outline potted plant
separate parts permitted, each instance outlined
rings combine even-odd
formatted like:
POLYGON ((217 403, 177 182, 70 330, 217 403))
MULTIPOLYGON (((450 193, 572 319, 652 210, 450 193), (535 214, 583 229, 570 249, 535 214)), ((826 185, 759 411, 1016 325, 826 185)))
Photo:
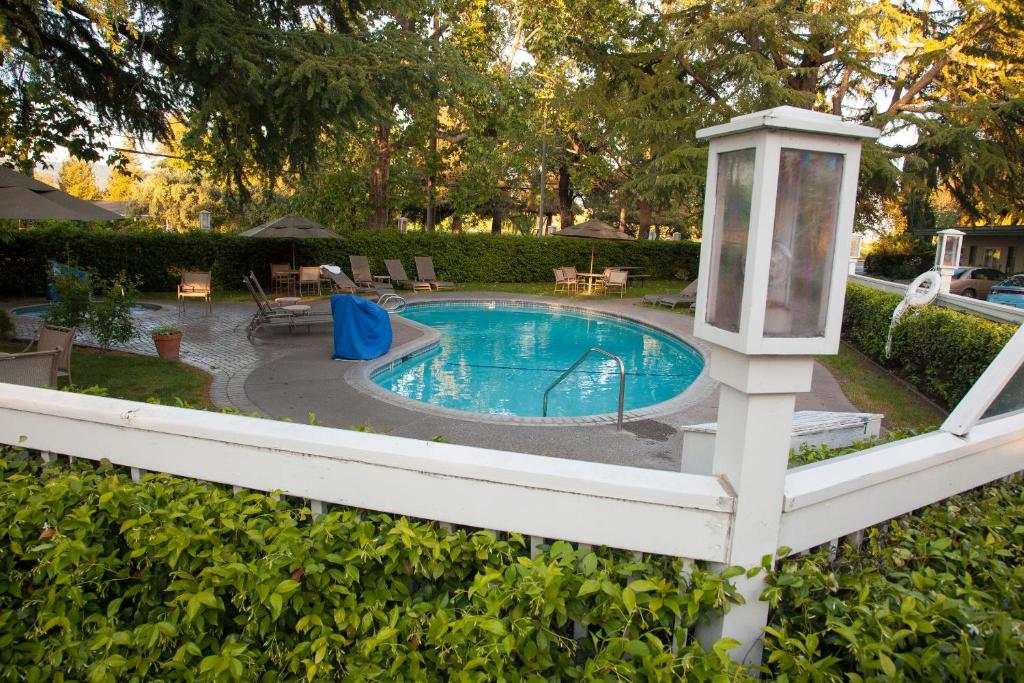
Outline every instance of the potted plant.
POLYGON ((165 325, 152 330, 151 335, 155 344, 159 358, 177 360, 179 357, 180 346, 182 333, 180 328, 173 325, 165 325))

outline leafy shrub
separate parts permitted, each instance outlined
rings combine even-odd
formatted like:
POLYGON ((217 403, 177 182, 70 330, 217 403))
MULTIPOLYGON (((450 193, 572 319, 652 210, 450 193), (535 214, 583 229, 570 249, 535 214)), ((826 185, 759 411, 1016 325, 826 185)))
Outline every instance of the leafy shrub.
POLYGON ((865 259, 865 272, 893 279, 911 279, 932 268, 934 260, 934 248, 930 241, 908 235, 884 236, 874 244, 872 251, 865 259))
POLYGON ((913 517, 868 532, 864 546, 859 551, 842 553, 834 565, 825 552, 783 561, 769 577, 766 595, 775 609, 766 636, 766 664, 776 679, 826 681, 904 680, 913 681, 1018 681, 1024 668, 1024 648, 1020 648, 1024 608, 1024 571, 1020 568, 1024 549, 1024 485, 1018 480, 1010 484, 994 485, 927 507, 913 517))
POLYGON ((89 317, 92 290, 89 280, 80 278, 73 274, 63 274, 53 280, 52 286, 56 293, 58 298, 52 302, 49 309, 44 316, 44 320, 49 324, 57 326, 69 327, 84 326, 89 317))
POLYGON ((13 233, 9 243, 0 243, 0 294, 7 296, 41 295, 45 284, 43 276, 48 260, 70 254, 104 278, 114 278, 121 270, 138 278, 138 286, 144 291, 173 291, 183 269, 211 271, 215 288, 241 289, 241 276, 252 271, 266 282, 270 263, 291 262, 293 246, 297 265, 338 264, 348 271, 350 254, 367 255, 374 273, 384 273, 383 259, 398 258, 413 275, 415 255, 433 255, 438 277, 459 282, 551 282, 551 268, 566 265, 588 268, 593 248, 597 266, 624 265, 643 267, 649 276, 670 279, 676 271, 698 272, 699 243, 679 241, 621 241, 528 237, 382 232, 355 230, 343 233, 340 239, 261 239, 214 233, 117 232, 56 228, 13 233))
POLYGON ((955 406, 1017 329, 1014 325, 993 322, 938 306, 927 306, 913 309, 902 317, 894 332, 891 358, 885 359, 884 349, 892 314, 901 296, 852 284, 847 287, 842 336, 877 362, 899 373, 923 392, 949 408, 955 406))
POLYGON ((102 347, 108 348, 115 343, 126 343, 137 335, 136 322, 131 310, 138 300, 138 293, 133 281, 123 271, 112 279, 101 283, 101 299, 91 304, 88 316, 88 327, 102 347))
POLYGON ((688 571, 688 584, 680 585, 682 561, 659 556, 636 561, 629 553, 600 549, 590 552, 559 541, 531 560, 520 535, 497 540, 490 532, 448 531, 434 524, 339 507, 320 517, 272 497, 158 474, 135 483, 119 468, 76 460, 73 467, 44 466, 18 449, 0 449, 0 623, 0 678, 30 680, 396 680, 570 680, 708 680, 715 675, 743 677, 726 655, 727 640, 707 654, 695 642, 670 650, 676 617, 684 628, 733 600, 728 578, 697 568, 688 571), (573 619, 588 626, 585 638, 573 640, 573 619))

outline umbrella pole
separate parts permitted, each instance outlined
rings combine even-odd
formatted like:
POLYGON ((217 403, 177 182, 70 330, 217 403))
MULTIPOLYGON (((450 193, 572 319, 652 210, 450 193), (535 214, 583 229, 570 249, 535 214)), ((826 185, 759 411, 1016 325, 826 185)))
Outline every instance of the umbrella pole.
POLYGON ((593 273, 594 271, 594 262, 595 246, 592 246, 592 251, 590 264, 590 268, 589 272, 593 273))

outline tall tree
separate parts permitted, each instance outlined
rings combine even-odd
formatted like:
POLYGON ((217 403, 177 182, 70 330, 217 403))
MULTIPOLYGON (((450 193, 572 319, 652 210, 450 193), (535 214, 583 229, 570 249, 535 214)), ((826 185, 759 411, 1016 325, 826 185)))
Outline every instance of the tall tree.
POLYGON ((97 184, 94 170, 91 163, 80 159, 70 158, 62 163, 59 174, 59 181, 60 189, 67 193, 84 200, 95 200, 101 197, 97 184))

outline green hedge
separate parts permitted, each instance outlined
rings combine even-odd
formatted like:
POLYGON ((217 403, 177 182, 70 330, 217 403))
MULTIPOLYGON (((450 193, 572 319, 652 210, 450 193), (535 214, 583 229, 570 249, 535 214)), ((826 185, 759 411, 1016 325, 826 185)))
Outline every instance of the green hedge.
POLYGON ((44 291, 46 262, 52 259, 95 270, 108 280, 122 270, 140 277, 143 291, 173 291, 183 270, 212 270, 215 288, 241 289, 241 276, 253 270, 261 279, 269 280, 269 263, 290 262, 294 245, 297 265, 339 264, 348 272, 350 254, 367 255, 374 273, 385 274, 384 258, 401 258, 409 275, 415 275, 414 256, 433 255, 437 276, 459 282, 553 282, 552 268, 571 264, 582 270, 589 267, 592 248, 596 251, 595 266, 622 265, 643 267, 648 275, 662 279, 675 277, 682 271, 695 277, 699 259, 699 244, 691 242, 656 241, 620 241, 480 235, 465 235, 356 231, 344 232, 339 239, 256 239, 216 233, 111 232, 55 228, 12 233, 9 240, 0 241, 0 296, 40 296, 44 291))
POLYGON ((766 640, 766 661, 770 662, 773 680, 808 681, 1020 681, 1024 667, 1024 650, 1021 646, 1024 621, 1024 487, 1019 480, 1010 484, 992 485, 923 509, 913 516, 869 532, 861 550, 841 552, 838 563, 830 560, 827 552, 786 560, 770 577, 766 596, 775 608, 766 640))
POLYGON ((894 333, 891 358, 886 360, 884 350, 893 311, 902 298, 898 295, 852 284, 847 287, 843 324, 843 337, 877 362, 900 374, 926 394, 948 408, 955 406, 1017 329, 1015 325, 993 322, 936 305, 914 308, 902 317, 894 333))
POLYGON ((422 680, 708 680, 716 673, 737 673, 724 651, 728 641, 709 654, 692 642, 671 653, 676 617, 684 628, 730 601, 733 591, 726 578, 695 568, 681 586, 682 561, 648 555, 640 562, 624 551, 581 550, 559 541, 531 560, 524 538, 514 534, 501 541, 488 532, 447 531, 435 524, 339 508, 315 520, 307 509, 263 495, 162 475, 149 475, 136 484, 119 468, 77 460, 73 466, 40 466, 38 456, 5 447, 0 454, 0 677, 5 680, 177 681, 422 680), (573 619, 587 624, 588 636, 573 640, 573 619))

